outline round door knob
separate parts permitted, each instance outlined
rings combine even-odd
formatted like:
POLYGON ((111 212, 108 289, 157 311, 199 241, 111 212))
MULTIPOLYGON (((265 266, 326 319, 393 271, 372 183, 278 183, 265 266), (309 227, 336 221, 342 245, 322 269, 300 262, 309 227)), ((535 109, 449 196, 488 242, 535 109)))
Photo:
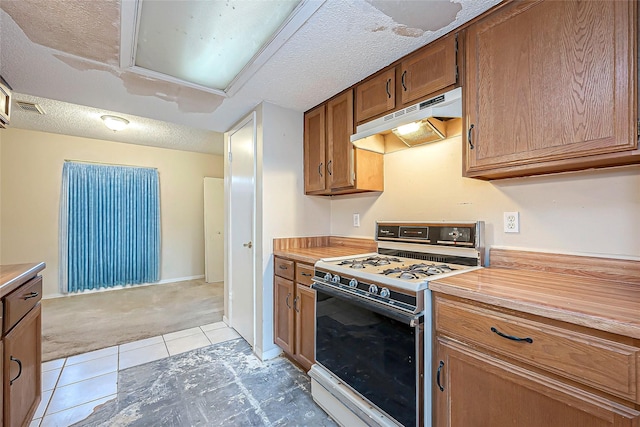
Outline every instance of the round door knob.
POLYGON ((380 296, 384 298, 388 298, 390 296, 390 292, 388 288, 384 287, 380 290, 380 296))
POLYGON ((349 282, 349 286, 352 287, 357 287, 358 283, 359 282, 355 279, 351 279, 349 282))
POLYGON ((332 282, 335 283, 340 283, 340 279, 341 279, 339 275, 334 275, 331 279, 332 282))
POLYGON ((378 292, 378 288, 375 284, 371 284, 369 287, 369 292, 373 294, 377 294, 378 292))

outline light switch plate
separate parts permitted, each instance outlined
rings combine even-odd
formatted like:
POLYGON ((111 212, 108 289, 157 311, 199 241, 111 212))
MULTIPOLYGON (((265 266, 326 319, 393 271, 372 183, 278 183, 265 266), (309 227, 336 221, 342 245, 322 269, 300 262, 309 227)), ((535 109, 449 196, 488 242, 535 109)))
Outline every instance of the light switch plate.
POLYGON ((515 212, 504 212, 504 233, 519 233, 519 212, 515 212))
POLYGON ((356 227, 360 227, 360 218, 359 213, 354 213, 353 216, 353 226, 356 227))

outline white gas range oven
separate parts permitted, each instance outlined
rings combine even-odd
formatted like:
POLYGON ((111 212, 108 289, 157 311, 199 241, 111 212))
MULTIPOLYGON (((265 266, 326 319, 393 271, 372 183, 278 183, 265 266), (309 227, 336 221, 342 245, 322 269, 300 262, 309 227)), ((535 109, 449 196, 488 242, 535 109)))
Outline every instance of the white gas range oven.
POLYGON ((484 223, 477 222, 377 222, 376 229, 378 252, 346 257, 322 259, 316 263, 312 288, 316 290, 316 363, 310 370, 313 399, 341 425, 423 426, 431 424, 432 331, 431 296, 428 287, 429 281, 483 267, 484 261, 484 223))

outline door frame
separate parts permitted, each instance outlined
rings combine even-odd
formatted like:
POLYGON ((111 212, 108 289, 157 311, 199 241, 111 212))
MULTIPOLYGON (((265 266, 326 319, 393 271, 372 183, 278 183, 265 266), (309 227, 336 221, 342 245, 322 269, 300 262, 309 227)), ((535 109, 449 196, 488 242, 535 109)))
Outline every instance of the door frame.
POLYGON ((252 253, 252 274, 253 306, 253 342, 249 343, 254 351, 257 338, 256 282, 257 268, 257 257, 259 253, 258 249, 262 243, 262 239, 257 240, 257 215, 256 211, 257 201, 257 113, 253 111, 224 134, 224 191, 225 209, 224 262, 225 266, 224 279, 224 310, 223 321, 232 327, 231 321, 232 317, 230 300, 233 269, 232 243, 234 238, 231 227, 232 221, 231 185, 232 167, 230 138, 235 133, 251 122, 253 123, 253 177, 254 175, 252 206, 253 213, 252 218, 252 230, 251 237, 254 249, 252 253))

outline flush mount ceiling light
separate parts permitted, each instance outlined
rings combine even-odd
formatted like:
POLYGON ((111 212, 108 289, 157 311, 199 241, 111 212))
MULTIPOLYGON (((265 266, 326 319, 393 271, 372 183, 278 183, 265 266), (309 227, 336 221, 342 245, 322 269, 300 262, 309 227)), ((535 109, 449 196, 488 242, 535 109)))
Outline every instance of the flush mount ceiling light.
POLYGON ((266 1, 222 0, 205 1, 191 0, 172 0, 162 1, 137 0, 121 2, 121 67, 151 77, 177 83, 226 96, 239 89, 309 18, 325 2, 316 0, 270 0, 266 1))
POLYGON ((106 127, 114 131, 119 131, 124 129, 129 123, 129 121, 123 118, 117 116, 107 115, 100 116, 106 127))

